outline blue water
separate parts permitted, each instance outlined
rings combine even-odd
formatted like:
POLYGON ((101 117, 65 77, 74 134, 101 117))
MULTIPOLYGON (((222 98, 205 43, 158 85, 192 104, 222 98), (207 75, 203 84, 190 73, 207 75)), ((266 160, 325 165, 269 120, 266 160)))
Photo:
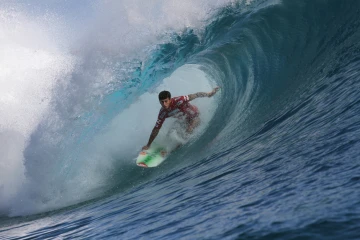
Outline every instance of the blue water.
MULTIPOLYGON (((175 34, 168 43, 158 44, 141 68, 132 62, 132 73, 128 77, 128 81, 101 99, 104 114, 88 111, 81 116, 91 124, 79 130, 76 123, 69 124, 66 134, 76 134, 68 145, 83 146, 114 118, 146 92, 151 91, 166 77, 185 64, 195 64, 221 87, 216 109, 207 129, 198 138, 170 156, 162 165, 154 169, 141 169, 132 164, 115 163, 108 180, 106 191, 66 206, 51 207, 49 211, 41 211, 29 214, 4 214, 0 219, 0 239, 189 239, 360 239, 360 8, 360 0, 332 0, 290 1, 255 1, 252 5, 236 4, 225 6, 217 10, 201 32, 191 29, 175 34)), ((68 177, 77 165, 73 163, 73 168, 58 166, 68 177)), ((34 143, 28 146, 26 153, 29 158, 35 154, 34 143)), ((80 155, 81 148, 70 152, 74 158, 80 155)), ((36 167, 27 162, 27 168, 36 167)))

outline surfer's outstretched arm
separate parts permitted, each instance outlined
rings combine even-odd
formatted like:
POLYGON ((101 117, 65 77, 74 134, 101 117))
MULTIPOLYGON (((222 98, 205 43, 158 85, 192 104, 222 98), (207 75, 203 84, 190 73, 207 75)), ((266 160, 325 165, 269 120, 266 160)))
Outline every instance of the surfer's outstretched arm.
POLYGON ((150 147, 152 143, 158 134, 167 116, 166 110, 165 112, 162 107, 159 112, 157 121, 156 122, 155 126, 152 131, 147 145, 142 148, 142 150, 148 150, 150 147))
POLYGON ((215 87, 212 91, 208 93, 204 92, 199 92, 194 94, 190 94, 188 95, 189 99, 189 101, 190 101, 196 98, 203 97, 211 97, 220 89, 219 87, 215 87))
POLYGON ((148 144, 142 148, 142 150, 146 150, 150 148, 151 144, 154 140, 158 134, 160 129, 154 128, 153 129, 149 139, 148 144))

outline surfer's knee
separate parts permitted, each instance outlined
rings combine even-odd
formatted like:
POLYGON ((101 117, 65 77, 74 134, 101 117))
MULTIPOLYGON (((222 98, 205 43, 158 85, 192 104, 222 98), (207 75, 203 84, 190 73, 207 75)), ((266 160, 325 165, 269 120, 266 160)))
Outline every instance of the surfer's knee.
POLYGON ((188 125, 186 131, 186 132, 190 134, 192 133, 194 129, 200 125, 200 118, 198 117, 193 118, 188 120, 188 125))

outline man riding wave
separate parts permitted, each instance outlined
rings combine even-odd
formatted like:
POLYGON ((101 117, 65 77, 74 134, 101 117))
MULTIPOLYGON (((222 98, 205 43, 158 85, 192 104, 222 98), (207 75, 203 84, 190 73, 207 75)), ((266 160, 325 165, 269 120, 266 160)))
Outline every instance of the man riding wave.
POLYGON ((168 91, 164 91, 160 92, 158 97, 160 103, 162 107, 159 112, 158 118, 150 136, 148 143, 141 149, 144 150, 149 149, 152 143, 158 134, 166 118, 171 117, 180 118, 178 119, 184 118, 186 126, 186 132, 191 134, 196 127, 200 125, 199 111, 197 107, 189 102, 200 97, 212 97, 219 89, 219 87, 215 87, 212 91, 208 93, 204 92, 199 92, 194 94, 190 94, 186 96, 182 96, 171 98, 171 93, 168 91))

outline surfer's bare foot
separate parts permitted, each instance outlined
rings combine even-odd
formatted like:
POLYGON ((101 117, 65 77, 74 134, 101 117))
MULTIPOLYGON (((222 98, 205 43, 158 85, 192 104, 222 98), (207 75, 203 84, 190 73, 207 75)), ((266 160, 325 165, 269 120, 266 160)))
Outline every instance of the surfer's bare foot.
POLYGON ((163 150, 163 151, 160 152, 161 156, 164 157, 166 156, 167 152, 163 150))

